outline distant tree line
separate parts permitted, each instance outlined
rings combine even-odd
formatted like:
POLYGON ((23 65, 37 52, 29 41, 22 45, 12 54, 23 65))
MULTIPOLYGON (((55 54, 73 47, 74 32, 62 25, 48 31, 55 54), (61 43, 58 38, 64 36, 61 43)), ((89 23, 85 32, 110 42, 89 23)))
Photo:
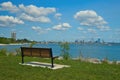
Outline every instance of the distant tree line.
POLYGON ((0 37, 0 43, 7 44, 11 43, 12 42, 12 38, 10 38, 0 37))
POLYGON ((37 42, 35 41, 31 41, 27 39, 19 39, 15 40, 12 38, 0 37, 0 43, 4 44, 17 43, 26 43, 37 42))

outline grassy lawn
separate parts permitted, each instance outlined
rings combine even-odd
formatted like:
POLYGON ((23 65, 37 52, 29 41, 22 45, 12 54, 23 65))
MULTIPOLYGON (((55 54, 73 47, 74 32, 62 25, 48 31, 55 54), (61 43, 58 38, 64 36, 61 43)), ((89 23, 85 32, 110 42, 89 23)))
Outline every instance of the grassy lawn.
MULTIPOLYGON (((21 61, 21 57, 11 56, 0 56, 0 80, 120 80, 120 65, 111 64, 113 65, 107 64, 95 64, 83 62, 70 60, 66 61, 60 60, 55 60, 55 63, 69 65, 72 67, 59 69, 57 70, 53 70, 46 68, 34 67, 28 66, 24 66, 19 64, 21 61)), ((35 58, 25 57, 25 61, 37 61, 46 62, 50 62, 50 60, 45 59, 35 58)))

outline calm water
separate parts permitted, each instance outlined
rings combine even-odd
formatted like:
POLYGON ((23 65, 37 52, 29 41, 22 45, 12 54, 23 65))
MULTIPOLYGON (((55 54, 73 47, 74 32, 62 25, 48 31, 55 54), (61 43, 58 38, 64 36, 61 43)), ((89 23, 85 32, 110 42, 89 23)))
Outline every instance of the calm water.
MULTIPOLYGON (((97 58, 102 59, 107 57, 109 60, 120 60, 120 44, 108 44, 110 45, 106 44, 107 45, 103 44, 105 45, 101 44, 70 44, 70 50, 69 52, 72 58, 76 58, 80 56, 81 55, 84 57, 97 58)), ((33 46, 36 47, 41 47, 52 48, 54 56, 55 55, 60 55, 60 50, 61 52, 60 46, 57 44, 37 44, 33 46)), ((10 45, 0 46, 0 50, 1 48, 5 48, 9 51, 14 52, 16 48, 20 48, 22 46, 30 46, 27 44, 23 44, 25 45, 10 45)))

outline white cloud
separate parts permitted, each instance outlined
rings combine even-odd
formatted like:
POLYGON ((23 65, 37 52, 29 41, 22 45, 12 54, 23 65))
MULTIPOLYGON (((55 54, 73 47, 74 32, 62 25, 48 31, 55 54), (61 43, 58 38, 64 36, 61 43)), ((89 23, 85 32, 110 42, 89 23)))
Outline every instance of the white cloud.
POLYGON ((22 4, 20 4, 19 7, 22 11, 30 15, 35 16, 45 16, 52 13, 56 12, 56 9, 54 8, 48 8, 50 7, 47 8, 34 6, 34 5, 25 6, 22 4))
POLYGON ((41 30, 41 27, 39 27, 33 26, 32 29, 35 30, 41 30))
MULTIPOLYGON (((80 25, 87 26, 95 27, 99 29, 108 29, 108 26, 106 26, 107 22, 100 16, 94 11, 92 10, 86 10, 84 11, 80 11, 75 14, 74 17, 76 19, 80 22, 80 25), (103 28, 103 26, 104 26, 104 27, 103 28)), ((109 28, 110 28, 110 27, 109 26, 109 28)))
POLYGON ((78 27, 78 30, 83 31, 84 29, 80 27, 78 27))
POLYGON ((51 14, 55 14, 56 12, 56 8, 52 7, 45 7, 47 8, 43 7, 38 7, 34 5, 30 5, 26 6, 23 4, 19 4, 18 6, 14 5, 13 4, 13 3, 9 1, 10 2, 4 2, 0 4, 0 11, 8 11, 14 13, 16 16, 17 14, 17 18, 18 17, 21 19, 29 21, 38 22, 47 23, 51 22, 50 18, 51 16, 54 17, 54 15, 49 15, 51 14))
POLYGON ((47 31, 51 31, 51 28, 46 28, 45 30, 47 31))
POLYGON ((71 27, 69 23, 63 23, 62 25, 64 26, 62 27, 69 28, 71 27))
POLYGON ((35 17, 28 15, 24 13, 22 13, 20 17, 20 18, 25 20, 37 22, 41 22, 46 23, 51 22, 51 21, 48 17, 44 16, 35 17))
POLYGON ((107 31, 111 30, 109 26, 97 26, 97 28, 98 28, 102 31, 107 31))
POLYGON ((19 11, 19 8, 18 8, 10 2, 8 1, 9 2, 4 2, 1 4, 0 5, 1 9, 0 7, 0 10, 6 11, 15 12, 19 11))
POLYGON ((96 30, 94 29, 89 28, 88 30, 87 28, 88 32, 92 33, 96 33, 96 30))
POLYGON ((22 4, 20 5, 19 6, 20 10, 23 12, 20 16, 20 18, 24 19, 25 20, 31 21, 38 22, 48 23, 51 22, 50 18, 47 16, 50 14, 52 14, 56 12, 56 9, 54 8, 48 8, 50 7, 47 8, 34 6, 34 5, 25 6, 22 4))
POLYGON ((55 30, 66 30, 72 27, 71 26, 69 23, 63 23, 61 24, 56 25, 52 28, 55 30))
POLYGON ((56 13, 55 16, 56 19, 60 20, 62 15, 61 13, 56 13))
POLYGON ((57 24, 59 25, 55 25, 53 28, 53 29, 58 30, 64 30, 64 27, 63 29, 61 24, 57 24))
POLYGON ((51 30, 52 29, 48 28, 45 29, 41 27, 37 26, 33 26, 32 29, 36 31, 40 34, 46 33, 47 32, 51 30))
POLYGON ((11 16, 0 16, 0 26, 3 26, 1 27, 6 26, 13 26, 17 24, 23 24, 25 23, 21 20, 15 17, 11 16))
POLYGON ((83 31, 84 34, 87 34, 87 31, 83 31))

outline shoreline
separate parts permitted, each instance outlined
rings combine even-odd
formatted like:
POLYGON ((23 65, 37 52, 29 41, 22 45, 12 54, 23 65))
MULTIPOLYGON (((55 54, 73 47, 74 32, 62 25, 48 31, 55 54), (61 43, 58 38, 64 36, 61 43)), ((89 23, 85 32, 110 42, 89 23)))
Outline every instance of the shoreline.
POLYGON ((102 59, 102 60, 98 58, 84 58, 80 57, 82 58, 72 58, 72 60, 80 60, 80 61, 92 63, 97 64, 105 63, 112 64, 120 64, 120 60, 115 60, 117 61, 111 60, 102 59))
POLYGON ((0 44, 0 46, 3 46, 8 44, 0 44))
POLYGON ((23 45, 25 43, 21 44, 23 43, 11 43, 9 44, 0 44, 0 46, 4 46, 11 45, 23 45))

